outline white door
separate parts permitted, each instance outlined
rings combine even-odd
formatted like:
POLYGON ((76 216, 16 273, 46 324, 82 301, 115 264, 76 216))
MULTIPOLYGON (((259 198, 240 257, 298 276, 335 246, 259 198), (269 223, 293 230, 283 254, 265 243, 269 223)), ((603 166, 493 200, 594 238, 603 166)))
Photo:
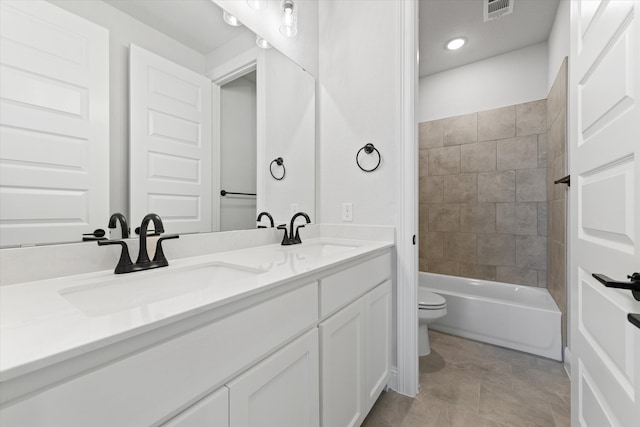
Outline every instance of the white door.
POLYGON ((109 35, 107 30, 44 1, 1 1, 0 9, 0 246, 79 241, 82 234, 106 227, 109 217, 109 35))
POLYGON ((323 427, 348 427, 359 426, 362 422, 366 413, 364 406, 365 371, 364 360, 365 343, 364 328, 364 299, 360 298, 325 321, 320 324, 321 366, 321 419, 323 427))
POLYGON ((166 231, 172 233, 211 232, 212 222, 211 213, 212 135, 211 83, 209 79, 135 45, 130 45, 130 220, 133 225, 139 224, 146 214, 152 212, 162 217, 166 231))
POLYGON ((571 200, 570 273, 572 377, 572 425, 597 427, 612 426, 630 427, 640 425, 640 330, 627 320, 627 313, 640 313, 640 303, 633 298, 630 291, 606 288, 591 275, 595 273, 604 274, 618 280, 640 270, 640 108, 638 101, 640 90, 640 1, 571 1, 571 44, 569 92, 570 102, 569 150, 571 178, 571 200))
POLYGON ((318 330, 314 328, 264 361, 250 369, 228 384, 230 404, 229 417, 231 427, 319 427, 319 372, 318 349, 318 330))
POLYGON ((370 410, 384 388, 389 383, 392 354, 392 304, 391 281, 387 281, 364 296, 365 309, 365 375, 366 413, 370 410))

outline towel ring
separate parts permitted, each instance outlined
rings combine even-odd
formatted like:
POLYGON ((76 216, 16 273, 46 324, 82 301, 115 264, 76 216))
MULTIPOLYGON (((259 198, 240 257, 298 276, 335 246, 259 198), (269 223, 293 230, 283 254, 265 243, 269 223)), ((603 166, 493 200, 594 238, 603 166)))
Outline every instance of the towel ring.
POLYGON ((367 172, 371 172, 376 170, 379 166, 381 162, 381 156, 379 151, 375 147, 372 143, 368 143, 357 151, 356 158, 356 162, 358 166, 362 171, 367 172), (363 168, 359 161, 359 156, 363 149, 366 154, 370 154, 374 152, 374 150, 378 157, 377 164, 373 168, 369 169, 363 168))
POLYGON ((286 169, 284 165, 284 162, 282 157, 278 157, 271 162, 269 167, 271 176, 275 179, 278 180, 283 180, 286 174, 286 169), (282 175, 279 177, 276 176, 273 171, 273 167, 274 163, 278 166, 282 166, 282 175))

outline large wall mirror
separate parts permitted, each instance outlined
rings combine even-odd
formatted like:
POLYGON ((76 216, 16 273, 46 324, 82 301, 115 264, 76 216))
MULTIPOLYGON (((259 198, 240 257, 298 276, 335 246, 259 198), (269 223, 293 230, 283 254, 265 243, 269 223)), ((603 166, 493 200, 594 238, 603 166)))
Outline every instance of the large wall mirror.
MULTIPOLYGON (((63 218, 67 212, 42 214, 44 205, 24 203, 24 199, 3 196, 0 223, 3 231, 23 221, 40 226, 36 232, 14 232, 10 240, 2 240, 2 247, 80 241, 83 235, 101 227, 109 233, 107 226, 110 213, 125 213, 133 232, 145 213, 156 212, 163 218, 166 232, 184 233, 221 231, 255 228, 257 212, 269 211, 277 223, 287 221, 295 211, 304 211, 315 219, 315 79, 275 48, 258 48, 256 34, 243 26, 230 26, 223 19, 223 10, 209 0, 90 0, 84 1, 52 0, 44 3, 108 29, 109 118, 108 168, 104 168, 109 196, 99 215, 90 211, 80 219, 63 218), (75 222, 74 235, 59 234, 38 241, 48 223, 75 222), (202 118, 194 119, 187 107, 197 104, 202 118), (205 148, 196 154, 192 147, 205 148), (191 76, 199 76, 200 80, 190 80, 191 76)), ((52 192, 46 206, 74 206, 68 194, 52 192)), ((21 89, 13 87, 9 93, 3 85, 2 102, 15 103, 4 99, 21 89)), ((5 157, 13 155, 3 147, 1 162, 15 162, 5 157)), ((14 36, 3 31, 3 43, 14 36)), ((4 14, 3 26, 14 15, 4 14)), ((120 238, 119 230, 112 232, 111 238, 120 238)), ((86 197, 81 202, 89 206, 92 202, 86 197)), ((3 132, 2 145, 8 138, 3 132)))

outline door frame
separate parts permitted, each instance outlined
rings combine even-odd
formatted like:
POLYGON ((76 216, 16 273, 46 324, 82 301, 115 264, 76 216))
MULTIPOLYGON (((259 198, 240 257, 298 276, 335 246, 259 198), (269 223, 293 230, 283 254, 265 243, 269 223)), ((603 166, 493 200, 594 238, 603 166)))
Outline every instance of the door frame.
POLYGON ((264 136, 266 124, 264 107, 265 89, 264 52, 254 48, 204 73, 212 80, 212 112, 213 116, 212 125, 215 129, 212 129, 212 168, 219 172, 212 175, 212 231, 220 231, 220 127, 221 117, 220 92, 223 85, 256 70, 256 151, 257 157, 256 162, 257 168, 256 181, 256 212, 262 211, 265 205, 266 183, 264 176, 260 171, 266 157, 264 136))

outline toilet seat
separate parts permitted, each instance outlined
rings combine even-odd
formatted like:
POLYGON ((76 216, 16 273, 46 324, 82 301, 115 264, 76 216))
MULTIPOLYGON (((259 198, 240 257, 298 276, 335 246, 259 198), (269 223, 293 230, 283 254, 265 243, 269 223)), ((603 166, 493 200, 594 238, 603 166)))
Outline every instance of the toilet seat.
POLYGON ((440 295, 428 291, 424 289, 419 289, 418 296, 418 308, 421 310, 438 310, 442 309, 446 307, 446 302, 445 298, 440 295))

